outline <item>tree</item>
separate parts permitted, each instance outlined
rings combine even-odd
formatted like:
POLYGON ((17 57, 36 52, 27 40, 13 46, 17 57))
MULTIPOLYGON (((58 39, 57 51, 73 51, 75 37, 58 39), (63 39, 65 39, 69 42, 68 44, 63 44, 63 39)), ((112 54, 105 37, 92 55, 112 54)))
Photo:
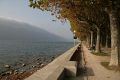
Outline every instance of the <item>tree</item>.
MULTIPOLYGON (((120 21, 120 0, 30 0, 30 7, 37 8, 38 8, 42 10, 46 10, 51 11, 52 15, 56 15, 59 19, 66 19, 66 18, 70 21, 71 25, 71 31, 73 31, 75 29, 79 32, 81 33, 79 29, 81 29, 84 27, 81 27, 79 21, 85 21, 91 25, 92 25, 92 29, 96 29, 97 30, 96 32, 97 36, 96 43, 96 52, 100 52, 100 47, 101 33, 103 29, 107 29, 110 28, 106 25, 110 25, 111 37, 111 55, 110 66, 114 65, 117 66, 118 66, 119 58, 120 52, 119 54, 120 40, 119 36, 120 34, 120 29, 119 25, 120 23, 117 21, 120 21)), ((79 35, 80 36, 84 38, 84 37, 89 36, 84 33, 79 35)), ((91 26, 87 26, 87 28, 83 30, 86 30, 90 28, 91 28, 91 26)), ((108 33, 103 33, 106 34, 108 33)), ((92 41, 91 42, 92 44, 92 41)))
POLYGON ((119 17, 118 12, 119 14, 118 10, 120 9, 120 1, 118 0, 110 0, 109 3, 109 7, 107 7, 107 10, 110 20, 111 36, 111 57, 110 64, 108 65, 113 66, 118 66, 119 64, 119 56, 120 52, 119 54, 120 41, 119 43, 120 40, 119 35, 120 35, 119 31, 120 33, 120 29, 118 23, 119 25, 118 20, 118 15, 119 17))

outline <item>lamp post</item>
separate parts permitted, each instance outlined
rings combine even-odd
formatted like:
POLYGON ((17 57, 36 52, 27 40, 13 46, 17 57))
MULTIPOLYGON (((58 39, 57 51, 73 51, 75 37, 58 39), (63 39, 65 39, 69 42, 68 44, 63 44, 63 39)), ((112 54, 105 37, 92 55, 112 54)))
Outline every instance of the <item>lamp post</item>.
POLYGON ((75 39, 77 39, 76 35, 75 37, 76 30, 74 30, 73 33, 74 45, 75 47, 75 39))

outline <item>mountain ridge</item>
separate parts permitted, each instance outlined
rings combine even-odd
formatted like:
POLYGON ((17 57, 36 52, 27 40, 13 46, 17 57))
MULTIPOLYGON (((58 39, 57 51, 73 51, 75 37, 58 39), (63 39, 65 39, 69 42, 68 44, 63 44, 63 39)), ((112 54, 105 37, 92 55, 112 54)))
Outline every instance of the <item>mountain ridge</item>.
POLYGON ((61 37, 47 31, 43 29, 37 27, 33 25, 27 24, 29 23, 20 22, 12 20, 0 18, 0 40, 33 40, 37 41, 52 42, 65 42, 68 40, 61 37))

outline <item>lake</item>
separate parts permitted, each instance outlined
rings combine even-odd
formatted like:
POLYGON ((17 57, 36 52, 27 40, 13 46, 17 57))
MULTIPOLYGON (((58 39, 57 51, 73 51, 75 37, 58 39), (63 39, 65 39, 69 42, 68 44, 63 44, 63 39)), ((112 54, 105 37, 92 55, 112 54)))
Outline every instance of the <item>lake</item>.
POLYGON ((15 41, 7 40, 0 40, 0 73, 6 71, 6 68, 3 66, 7 64, 8 65, 12 66, 12 68, 20 70, 20 69, 24 70, 28 69, 28 66, 23 68, 23 67, 19 65, 25 64, 29 65, 30 68, 30 65, 34 65, 38 62, 36 61, 40 59, 41 63, 42 61, 43 63, 48 61, 49 63, 49 58, 52 58, 53 56, 57 56, 63 53, 70 48, 73 47, 73 43, 71 42, 47 42, 31 41, 17 41, 13 40, 15 41))

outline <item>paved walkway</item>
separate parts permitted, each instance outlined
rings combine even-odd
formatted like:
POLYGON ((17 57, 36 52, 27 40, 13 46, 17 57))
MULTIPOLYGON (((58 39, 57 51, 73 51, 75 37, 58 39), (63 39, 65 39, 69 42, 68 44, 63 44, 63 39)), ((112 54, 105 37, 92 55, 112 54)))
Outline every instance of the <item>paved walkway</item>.
POLYGON ((86 68, 87 66, 86 72, 83 71, 82 73, 85 73, 80 75, 78 77, 73 79, 68 79, 71 80, 120 80, 120 73, 112 70, 109 70, 103 67, 100 63, 102 61, 109 61, 109 57, 102 57, 104 56, 100 57, 102 56, 96 56, 90 53, 90 52, 84 45, 83 49, 86 61, 86 68))

